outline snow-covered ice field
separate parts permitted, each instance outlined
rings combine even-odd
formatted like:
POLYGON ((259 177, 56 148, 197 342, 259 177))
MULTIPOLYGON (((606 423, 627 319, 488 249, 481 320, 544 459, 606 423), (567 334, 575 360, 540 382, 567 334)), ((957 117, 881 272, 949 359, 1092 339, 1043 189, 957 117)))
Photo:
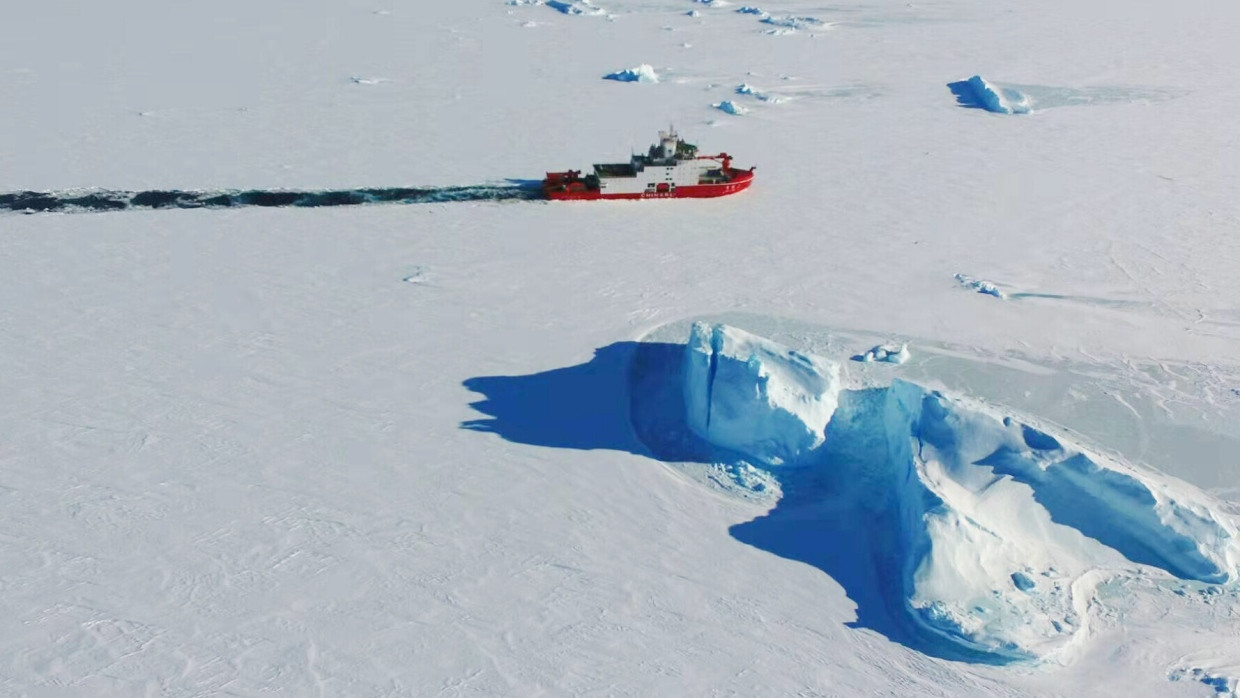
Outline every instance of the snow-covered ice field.
POLYGON ((1234 540, 1240 516, 1240 141, 1238 7, 1208 2, 764 2, 661 0, 300 2, 33 2, 6 9, 0 28, 0 210, 0 485, 0 695, 1206 696, 1235 693, 1240 676, 1240 598, 1234 540), (705 152, 726 151, 758 174, 751 190, 719 200, 547 203, 526 196, 543 172, 623 160, 670 123, 705 152), (744 330, 718 345, 698 334, 702 374, 689 371, 685 348, 697 320, 744 330), (713 430, 686 405, 718 404, 737 411, 713 430), (37 199, 55 212, 15 212, 37 199))

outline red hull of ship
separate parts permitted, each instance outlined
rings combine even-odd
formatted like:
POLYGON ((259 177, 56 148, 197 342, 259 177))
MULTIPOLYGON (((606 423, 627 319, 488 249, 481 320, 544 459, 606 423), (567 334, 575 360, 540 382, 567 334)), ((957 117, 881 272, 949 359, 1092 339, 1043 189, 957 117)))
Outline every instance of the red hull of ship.
POLYGON ((650 191, 630 193, 605 194, 596 189, 576 188, 572 187, 565 189, 550 184, 550 180, 544 182, 544 192, 547 198, 553 200, 626 200, 649 199, 706 198, 730 195, 747 189, 753 182, 754 174, 753 170, 739 170, 733 169, 729 172, 732 178, 729 182, 714 184, 686 185, 678 187, 674 190, 664 192, 650 191))

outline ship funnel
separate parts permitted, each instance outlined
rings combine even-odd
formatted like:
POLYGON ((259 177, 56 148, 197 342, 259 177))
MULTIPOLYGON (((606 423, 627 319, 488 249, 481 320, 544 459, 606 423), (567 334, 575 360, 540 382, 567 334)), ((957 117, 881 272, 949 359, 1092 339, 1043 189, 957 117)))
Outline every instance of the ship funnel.
POLYGON ((674 126, 669 126, 669 131, 659 131, 663 158, 674 158, 676 154, 679 140, 678 134, 674 131, 674 126))

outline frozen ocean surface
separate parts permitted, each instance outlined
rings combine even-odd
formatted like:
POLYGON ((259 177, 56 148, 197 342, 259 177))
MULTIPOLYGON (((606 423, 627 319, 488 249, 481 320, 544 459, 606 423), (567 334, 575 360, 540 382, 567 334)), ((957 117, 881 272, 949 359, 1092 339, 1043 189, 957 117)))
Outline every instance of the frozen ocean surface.
MULTIPOLYGON (((0 27, 0 393, 0 693, 7 695, 545 695, 1206 696, 1234 690, 1240 672, 1229 522, 1240 505, 1240 328, 1236 134, 1237 7, 1216 3, 777 2, 754 13, 722 0, 176 3, 14 4, 0 27), (812 453, 840 466, 773 465, 751 437, 721 447, 693 429, 683 411, 685 345, 694 322, 725 325, 839 367, 838 401, 812 453), (712 201, 550 203, 536 200, 542 173, 629 159, 670 123, 704 153, 726 152, 758 174, 749 191, 712 201), (1003 116, 962 107, 944 84, 974 75, 1029 98, 1030 113, 1003 116), (661 82, 622 85, 601 76, 648 63, 661 82), (907 344, 904 363, 848 359, 907 344), (741 119, 718 111, 725 101, 749 111, 741 119)), ((732 436, 770 434, 741 419, 732 436)), ((744 378, 755 391, 776 361, 744 378)))

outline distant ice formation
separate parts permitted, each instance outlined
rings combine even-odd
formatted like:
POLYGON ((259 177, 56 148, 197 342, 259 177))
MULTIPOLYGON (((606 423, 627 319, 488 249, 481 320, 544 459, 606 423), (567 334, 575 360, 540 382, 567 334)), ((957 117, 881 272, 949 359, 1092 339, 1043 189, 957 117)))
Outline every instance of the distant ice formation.
POLYGON ((827 26, 827 23, 817 18, 811 17, 781 16, 782 17, 766 16, 761 19, 761 22, 778 27, 796 30, 801 29, 806 29, 821 28, 827 26))
POLYGON ((655 83, 659 82, 659 76, 651 65, 647 64, 643 64, 635 67, 615 72, 604 76, 604 79, 626 82, 655 83))
POLYGON ((984 280, 977 279, 962 273, 958 273, 953 276, 960 284, 977 292, 1003 299, 1008 296, 992 282, 984 280))
POLYGON ((730 100, 727 100, 711 105, 715 108, 730 114, 740 116, 748 113, 749 109, 730 100))
POLYGON ((987 81, 977 74, 966 80, 955 82, 948 85, 961 106, 980 108, 994 113, 1005 114, 1024 114, 1032 111, 1032 100, 1025 94, 1013 88, 1000 86, 987 81))
MULTIPOLYGON (((759 464, 815 469, 848 486, 824 489, 820 498, 846 497, 846 503, 819 500, 828 511, 848 506, 873 529, 869 538, 879 578, 889 581, 889 602, 927 642, 1003 662, 1051 657, 1077 646, 1088 636, 1088 607, 1099 584, 1120 573, 1155 567, 1182 579, 1212 584, 1235 582, 1240 561, 1240 543, 1235 522, 1220 512, 1209 496, 1185 484, 1091 452, 1049 432, 996 413, 992 408, 897 379, 888 387, 842 391, 838 365, 728 326, 696 323, 686 345, 682 375, 687 425, 699 438, 759 464)), ((905 353, 907 348, 879 347, 888 356, 905 353)))
POLYGON ((606 15, 606 10, 596 6, 589 0, 545 0, 545 4, 549 7, 567 15, 606 15))
POLYGON ((755 6, 743 6, 736 10, 737 13, 755 15, 763 18, 769 16, 767 12, 755 6))
POLYGON ((781 103, 784 100, 780 97, 774 96, 762 91, 758 88, 747 83, 743 83, 736 88, 735 92, 738 94, 751 96, 761 101, 773 104, 781 103))
POLYGON ((907 344, 894 345, 892 344, 883 344, 874 347, 863 354, 855 358, 859 361, 864 362, 884 362, 888 363, 901 364, 905 362, 910 358, 910 354, 907 344))

